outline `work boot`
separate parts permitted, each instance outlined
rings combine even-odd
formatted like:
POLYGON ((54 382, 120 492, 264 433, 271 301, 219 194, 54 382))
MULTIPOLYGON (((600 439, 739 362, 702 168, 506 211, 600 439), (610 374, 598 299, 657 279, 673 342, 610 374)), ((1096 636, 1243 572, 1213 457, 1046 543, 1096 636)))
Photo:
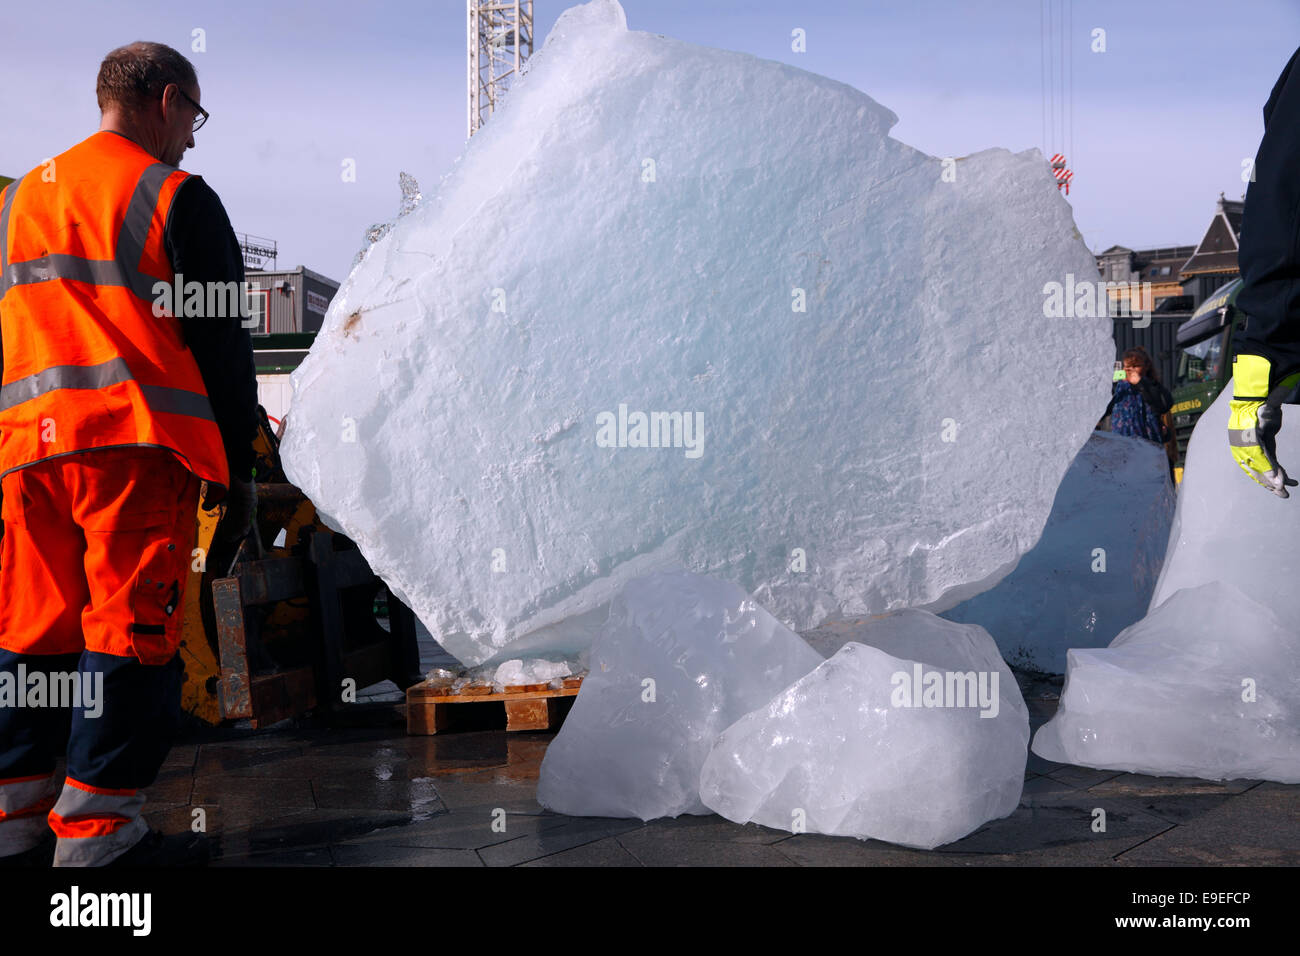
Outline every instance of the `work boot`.
POLYGON ((9 868, 48 868, 52 867, 57 840, 52 831, 46 833, 41 842, 35 846, 21 853, 0 857, 0 869, 9 868))
POLYGON ((140 841, 120 856, 108 863, 106 867, 199 867, 208 865, 211 851, 210 841, 206 836, 188 831, 179 834, 165 835, 151 829, 140 841))

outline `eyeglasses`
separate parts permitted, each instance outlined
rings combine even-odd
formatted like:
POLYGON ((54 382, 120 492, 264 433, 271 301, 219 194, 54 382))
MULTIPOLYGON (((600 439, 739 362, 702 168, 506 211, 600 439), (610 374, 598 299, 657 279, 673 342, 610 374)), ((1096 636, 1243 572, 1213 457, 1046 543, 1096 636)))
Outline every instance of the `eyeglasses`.
POLYGON ((196 116, 192 127, 192 131, 196 132, 203 126, 208 119, 210 114, 197 102, 182 90, 178 85, 177 89, 185 99, 199 111, 199 115, 196 116))

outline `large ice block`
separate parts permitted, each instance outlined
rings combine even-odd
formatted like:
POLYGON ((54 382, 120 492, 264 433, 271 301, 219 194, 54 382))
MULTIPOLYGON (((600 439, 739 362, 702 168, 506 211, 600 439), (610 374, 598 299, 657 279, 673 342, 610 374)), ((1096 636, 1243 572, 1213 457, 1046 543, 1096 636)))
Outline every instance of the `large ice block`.
MULTIPOLYGON (((1286 622, 1231 583, 1212 582, 1178 591, 1139 622, 1126 629, 1106 649, 1071 649, 1065 687, 1057 714, 1035 734, 1032 751, 1047 759, 1092 767, 1159 775, 1220 779, 1247 778, 1300 784, 1300 636, 1292 622, 1286 622)), ((1248 483, 1248 491, 1271 498, 1271 494, 1248 483)))
MULTIPOLYGON (((1190 442, 1165 560, 1149 606, 1153 610, 1179 590, 1219 580, 1231 584, 1293 626, 1300 620, 1300 499, 1293 489, 1291 499, 1279 499, 1248 478, 1230 455, 1227 434, 1229 405, 1234 386, 1231 382, 1198 421, 1190 442)), ((1276 439, 1279 461, 1293 474, 1300 475, 1300 406, 1287 405, 1283 407, 1283 425, 1276 439)))
POLYGON ((1164 448, 1146 440, 1094 431, 1069 468, 1059 488, 1041 538, 999 585, 943 613, 948 620, 980 624, 992 635, 1006 659, 1018 667, 1063 674, 1069 647, 1105 647, 1122 629, 1145 616, 1168 543, 1175 499, 1164 448))
POLYGON ((963 157, 932 157, 888 136, 898 117, 859 90, 791 66, 630 30, 617 2, 601 0, 564 12, 521 78, 438 187, 376 240, 337 293, 309 355, 296 371, 282 452, 286 472, 453 654, 467 664, 578 653, 592 641, 614 596, 631 578, 677 565, 732 581, 797 630, 837 613, 867 614, 908 606, 947 607, 995 583, 1038 538, 1060 479, 1106 404, 1113 348, 1109 318, 1047 317, 1053 302, 1099 276, 1041 153, 991 149, 963 157))
POLYGON ((1029 738, 1028 714, 1017 685, 988 633, 978 626, 945 621, 924 611, 905 611, 876 621, 862 622, 834 655, 765 705, 725 729, 704 762, 699 781, 703 803, 726 818, 784 830, 870 838, 929 849, 961 838, 988 821, 1009 815, 1019 805, 1029 738))
POLYGON ((572 815, 651 818, 709 812, 699 799, 700 767, 721 730, 816 667, 822 657, 734 585, 704 576, 675 571, 635 580, 613 601, 608 621, 591 648, 590 671, 558 735, 549 745, 540 772, 537 799, 544 807, 572 815))

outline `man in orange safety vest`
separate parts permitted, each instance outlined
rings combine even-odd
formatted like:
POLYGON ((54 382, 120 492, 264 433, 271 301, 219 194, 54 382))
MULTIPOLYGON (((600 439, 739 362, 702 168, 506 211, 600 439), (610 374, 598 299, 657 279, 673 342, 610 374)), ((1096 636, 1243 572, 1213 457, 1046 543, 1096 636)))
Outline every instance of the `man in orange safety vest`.
POLYGON ((144 789, 153 782, 171 744, 180 709, 180 617, 201 490, 206 481, 205 508, 224 500, 223 537, 240 537, 249 529, 255 500, 251 476, 258 405, 251 342, 238 308, 211 315, 211 295, 194 311, 169 295, 174 283, 243 284, 242 255, 221 202, 202 179, 176 168, 207 114, 193 67, 181 54, 159 43, 134 43, 108 53, 97 77, 100 131, 16 180, 0 193, 0 519, 0 865, 192 864, 207 859, 207 841, 187 833, 165 838, 150 830, 141 815, 144 789), (66 778, 54 776, 57 757, 66 756, 66 778))

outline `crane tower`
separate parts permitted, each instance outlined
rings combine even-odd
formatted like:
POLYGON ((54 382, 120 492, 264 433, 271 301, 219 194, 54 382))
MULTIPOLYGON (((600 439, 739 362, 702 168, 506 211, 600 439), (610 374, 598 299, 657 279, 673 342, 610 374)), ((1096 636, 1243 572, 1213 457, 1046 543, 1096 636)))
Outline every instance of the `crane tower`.
POLYGON ((467 0, 468 80, 468 137, 480 128, 498 104, 512 77, 519 74, 523 62, 533 53, 533 0, 467 0))

